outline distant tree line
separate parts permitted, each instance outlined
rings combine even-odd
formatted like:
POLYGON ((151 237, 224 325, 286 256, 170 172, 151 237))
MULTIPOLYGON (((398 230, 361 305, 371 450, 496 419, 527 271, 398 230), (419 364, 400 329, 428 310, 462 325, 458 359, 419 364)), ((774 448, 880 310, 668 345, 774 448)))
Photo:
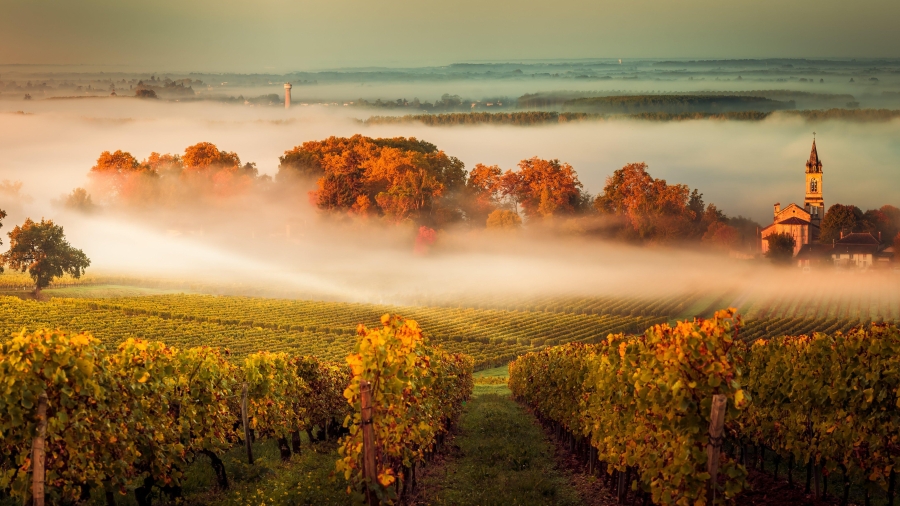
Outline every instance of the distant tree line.
POLYGON ((477 112, 391 116, 373 116, 361 122, 368 125, 387 124, 421 123, 427 126, 447 126, 493 124, 528 126, 579 121, 625 120, 665 121, 710 120, 761 121, 775 114, 786 116, 799 117, 812 122, 835 120, 867 122, 888 121, 900 117, 900 110, 877 109, 829 109, 827 110, 815 110, 766 112, 758 111, 742 111, 718 113, 706 113, 702 112, 684 113, 649 112, 630 114, 616 114, 573 112, 535 111, 511 112, 477 112))
POLYGON ((311 200, 324 212, 370 217, 382 217, 392 222, 408 221, 438 227, 461 224, 479 227, 510 229, 521 225, 560 226, 561 230, 638 242, 700 242, 725 249, 756 244, 758 224, 744 217, 729 218, 713 204, 705 205, 701 193, 684 185, 670 185, 649 175, 646 164, 630 164, 616 171, 596 198, 585 191, 574 167, 561 161, 533 158, 521 160, 516 169, 503 170, 498 166, 475 165, 468 173, 459 160, 440 151, 432 144, 412 138, 375 139, 357 135, 350 138, 331 137, 323 141, 311 141, 284 153, 276 180, 280 184, 315 179, 317 188, 311 194, 311 200))
POLYGON ((614 96, 575 98, 562 103, 563 110, 615 114, 662 113, 678 114, 691 113, 717 113, 751 111, 768 112, 778 110, 792 109, 796 104, 792 101, 778 101, 762 97, 725 95, 634 95, 630 96, 614 96))
POLYGON ((757 223, 742 217, 729 218, 715 204, 706 204, 700 191, 652 177, 644 163, 629 164, 613 173, 597 197, 586 191, 574 167, 557 159, 524 158, 513 169, 477 164, 468 171, 460 160, 438 149, 434 144, 414 138, 374 138, 357 135, 305 142, 283 153, 275 179, 259 175, 254 164, 242 162, 238 155, 204 142, 187 147, 183 154, 152 154, 141 162, 125 151, 103 152, 89 172, 89 189, 77 188, 64 200, 67 207, 88 213, 110 206, 148 210, 179 206, 212 206, 218 210, 239 209, 234 199, 257 195, 267 202, 309 202, 325 215, 441 229, 454 226, 511 230, 526 226, 572 234, 594 236, 643 243, 697 243, 723 249, 752 248, 757 242, 757 223))
POLYGON ((674 121, 698 119, 741 120, 761 120, 767 118, 770 113, 750 111, 722 113, 684 113, 680 114, 664 113, 648 113, 617 115, 594 113, 572 112, 528 111, 526 112, 480 112, 406 115, 400 116, 373 116, 362 122, 367 125, 384 124, 401 124, 418 122, 430 126, 449 126, 486 124, 527 126, 580 121, 592 121, 624 119, 659 121, 674 121))
POLYGON ((240 196, 259 183, 269 181, 268 175, 260 177, 254 163, 242 163, 236 153, 219 150, 213 143, 201 142, 186 148, 183 155, 152 153, 144 161, 139 161, 129 153, 119 150, 112 152, 104 150, 88 174, 90 194, 86 188, 76 188, 65 200, 66 207, 87 212, 96 210, 98 206, 107 205, 137 207, 197 205, 201 206, 220 201, 222 197, 240 196))

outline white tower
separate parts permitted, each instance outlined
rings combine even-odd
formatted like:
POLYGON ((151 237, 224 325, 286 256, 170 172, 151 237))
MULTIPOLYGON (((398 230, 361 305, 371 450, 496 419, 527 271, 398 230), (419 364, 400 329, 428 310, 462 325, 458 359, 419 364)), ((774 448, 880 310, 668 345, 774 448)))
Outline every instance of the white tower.
POLYGON ((285 94, 285 107, 286 109, 290 107, 291 103, 291 92, 292 86, 289 82, 284 84, 285 94))

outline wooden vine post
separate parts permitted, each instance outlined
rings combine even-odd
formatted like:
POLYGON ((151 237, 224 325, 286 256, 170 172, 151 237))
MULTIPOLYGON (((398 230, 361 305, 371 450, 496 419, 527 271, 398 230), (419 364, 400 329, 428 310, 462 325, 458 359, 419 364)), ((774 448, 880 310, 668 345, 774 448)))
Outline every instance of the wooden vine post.
POLYGON ((247 384, 243 383, 242 389, 241 410, 241 415, 243 427, 245 446, 249 464, 253 465, 253 458, 248 417, 248 391, 247 384))
POLYGON ((371 491, 369 484, 376 482, 377 478, 376 462, 375 457, 375 440, 373 422, 373 412, 371 386, 369 382, 365 380, 360 380, 361 409, 361 417, 363 441, 363 471, 366 482, 366 493, 369 504, 376 504, 377 500, 371 496, 371 491))
POLYGON ((710 419, 709 434, 709 443, 707 447, 707 471, 710 476, 710 480, 707 493, 707 504, 713 504, 716 496, 717 478, 720 455, 723 439, 725 414, 727 403, 727 397, 721 394, 713 395, 710 419))
POLYGON ((33 442, 32 463, 32 493, 34 506, 44 506, 45 502, 45 443, 47 423, 47 411, 48 399, 45 392, 39 396, 38 413, 38 420, 37 433, 34 438, 33 442))

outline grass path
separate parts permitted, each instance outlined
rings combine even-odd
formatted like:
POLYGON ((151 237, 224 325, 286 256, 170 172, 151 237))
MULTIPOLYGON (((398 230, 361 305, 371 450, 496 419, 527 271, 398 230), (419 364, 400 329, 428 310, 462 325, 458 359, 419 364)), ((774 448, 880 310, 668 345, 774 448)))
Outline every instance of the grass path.
POLYGON ((581 505, 578 494, 565 475, 556 468, 553 449, 534 419, 511 398, 509 390, 505 385, 476 385, 474 394, 460 420, 459 433, 446 449, 450 454, 442 467, 433 469, 422 479, 419 503, 425 504, 451 505, 581 505))

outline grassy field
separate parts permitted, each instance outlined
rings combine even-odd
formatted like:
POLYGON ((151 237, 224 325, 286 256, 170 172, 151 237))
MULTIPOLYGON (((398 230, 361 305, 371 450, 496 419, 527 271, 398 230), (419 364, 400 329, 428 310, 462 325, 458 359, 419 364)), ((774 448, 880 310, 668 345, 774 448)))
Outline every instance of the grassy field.
POLYGON ((459 433, 451 443, 454 447, 442 469, 429 474, 422 480, 421 503, 440 505, 574 505, 582 504, 578 494, 562 471, 557 469, 552 447, 534 418, 512 399, 506 385, 476 385, 474 396, 468 404, 459 424, 459 433))

